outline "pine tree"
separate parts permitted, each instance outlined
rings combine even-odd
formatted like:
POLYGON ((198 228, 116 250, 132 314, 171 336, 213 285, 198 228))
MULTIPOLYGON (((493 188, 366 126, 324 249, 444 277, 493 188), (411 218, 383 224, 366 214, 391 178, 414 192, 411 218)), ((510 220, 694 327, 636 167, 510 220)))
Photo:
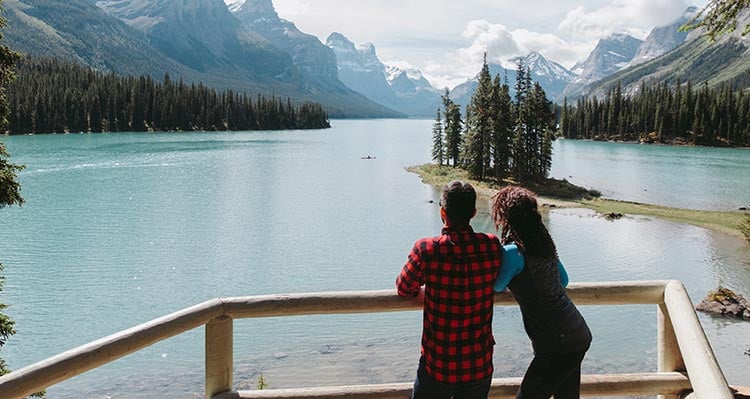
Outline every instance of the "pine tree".
POLYGON ((465 161, 471 177, 481 180, 485 178, 490 165, 491 157, 490 148, 492 132, 492 79, 490 75, 485 53, 482 68, 479 75, 477 88, 473 94, 470 103, 467 107, 466 118, 466 142, 465 161))
POLYGON ((439 107, 436 113, 436 117, 435 121, 433 125, 433 137, 432 158, 439 166, 443 165, 444 154, 443 129, 442 118, 441 113, 439 107))
POLYGON ((445 123, 443 127, 445 136, 445 150, 446 166, 451 160, 454 167, 458 167, 460 163, 460 155, 462 143, 462 125, 460 107, 449 97, 450 93, 447 87, 444 94, 441 98, 443 102, 445 123))
POLYGON ((500 84, 499 76, 496 76, 493 82, 492 97, 492 114, 493 118, 492 135, 492 155, 494 166, 494 176, 497 182, 501 182, 507 177, 510 164, 513 134, 513 124, 512 103, 507 82, 500 84))

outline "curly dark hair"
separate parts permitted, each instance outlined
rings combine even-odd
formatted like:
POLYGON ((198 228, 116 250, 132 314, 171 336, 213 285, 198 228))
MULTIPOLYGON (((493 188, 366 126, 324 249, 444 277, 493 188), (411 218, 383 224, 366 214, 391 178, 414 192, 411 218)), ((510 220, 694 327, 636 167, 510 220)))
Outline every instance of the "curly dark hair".
POLYGON ((548 258, 557 258, 557 253, 555 245, 548 231, 542 222, 540 213, 538 212, 536 196, 532 191, 518 186, 507 186, 492 197, 491 216, 496 228, 501 231, 500 236, 503 244, 514 242, 526 255, 536 255, 548 258))

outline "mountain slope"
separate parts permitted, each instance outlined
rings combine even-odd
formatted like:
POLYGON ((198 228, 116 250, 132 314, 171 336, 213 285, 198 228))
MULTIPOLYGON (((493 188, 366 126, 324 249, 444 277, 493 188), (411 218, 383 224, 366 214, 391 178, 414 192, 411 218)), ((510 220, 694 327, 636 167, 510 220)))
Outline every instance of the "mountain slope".
POLYGON ((113 71, 124 74, 145 74, 160 78, 166 73, 174 75, 185 75, 189 69, 165 56, 147 42, 144 36, 117 19, 104 12, 89 1, 77 0, 60 1, 44 0, 5 0, 3 3, 5 10, 4 14, 8 21, 8 29, 3 33, 7 44, 18 51, 38 56, 48 56, 71 59, 104 71, 113 71))
POLYGON ((251 29, 280 50, 291 56, 296 67, 309 77, 328 83, 338 80, 336 61, 335 55, 331 49, 320 42, 317 37, 301 32, 292 22, 279 18, 270 0, 248 0, 243 3, 235 5, 232 14, 244 25, 251 29))
MULTIPOLYGON (((590 95, 605 96, 608 89, 620 83, 624 93, 636 93, 644 81, 651 85, 665 82, 670 85, 675 85, 678 79, 683 83, 690 80, 695 87, 706 82, 713 86, 724 83, 730 83, 739 88, 746 88, 750 86, 750 36, 743 37, 737 32, 720 37, 716 42, 712 43, 699 32, 692 32, 685 43, 672 51, 648 62, 621 71, 592 85, 590 91, 590 95)), ((745 11, 740 15, 738 26, 743 26, 750 22, 750 11, 745 11)))
POLYGON ((698 7, 690 6, 679 19, 668 25, 653 28, 647 37, 639 47, 637 53, 630 62, 628 66, 634 66, 658 57, 679 46, 687 39, 688 33, 679 31, 679 28, 694 18, 698 11, 698 7))
POLYGON ((580 96, 589 93, 587 87, 594 82, 611 75, 626 66, 634 57, 642 41, 626 34, 614 34, 604 39, 601 39, 583 64, 581 65, 582 71, 576 79, 568 85, 557 99, 559 103, 563 98, 574 99, 580 96))
POLYGON ((140 31, 147 37, 152 45, 171 58, 195 70, 202 72, 232 72, 246 78, 267 82, 272 80, 292 83, 300 80, 299 73, 289 56, 249 29, 245 28, 230 12, 222 0, 105 0, 96 2, 98 6, 140 31))

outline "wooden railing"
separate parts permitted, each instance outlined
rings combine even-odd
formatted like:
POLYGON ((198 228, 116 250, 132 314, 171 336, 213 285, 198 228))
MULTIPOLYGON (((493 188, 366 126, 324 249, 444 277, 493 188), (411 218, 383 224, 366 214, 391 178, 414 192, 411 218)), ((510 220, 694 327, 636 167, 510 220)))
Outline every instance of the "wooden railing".
MULTIPOLYGON (((218 399, 259 398, 315 398, 384 399, 409 397, 413 383, 244 391, 233 391, 233 319, 320 314, 364 313, 412 310, 422 308, 422 298, 401 298, 392 290, 378 291, 332 292, 282 295, 271 295, 214 299, 145 323, 68 351, 0 377, 0 399, 21 398, 165 339, 205 325, 206 397, 218 399)), ((658 395, 663 398, 677 398, 692 392, 692 397, 702 399, 732 399, 732 395, 683 285, 678 281, 656 281, 570 284, 568 294, 577 305, 657 304, 658 344, 658 371, 648 373, 583 375, 581 386, 583 396, 658 395)), ((492 383, 490 398, 513 398, 520 383, 520 378, 495 378, 492 383)), ((505 292, 496 294, 495 305, 515 305, 512 295, 505 292)))

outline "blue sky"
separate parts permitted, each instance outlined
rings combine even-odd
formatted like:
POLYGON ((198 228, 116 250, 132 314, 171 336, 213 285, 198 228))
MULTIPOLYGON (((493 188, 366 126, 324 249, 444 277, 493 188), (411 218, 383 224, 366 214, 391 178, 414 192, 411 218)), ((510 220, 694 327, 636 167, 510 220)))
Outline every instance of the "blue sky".
POLYGON ((532 0, 466 0, 456 1, 434 0, 273 0, 279 16, 294 22, 302 31, 318 36, 323 42, 332 31, 340 32, 356 43, 371 42, 376 46, 380 59, 390 65, 418 67, 436 87, 452 86, 476 75, 485 49, 490 61, 501 62, 513 57, 536 51, 568 68, 588 55, 599 39, 613 33, 628 32, 643 39, 654 26, 667 24, 677 19, 689 5, 705 6, 706 1, 672 0, 560 0, 554 1, 532 0))

